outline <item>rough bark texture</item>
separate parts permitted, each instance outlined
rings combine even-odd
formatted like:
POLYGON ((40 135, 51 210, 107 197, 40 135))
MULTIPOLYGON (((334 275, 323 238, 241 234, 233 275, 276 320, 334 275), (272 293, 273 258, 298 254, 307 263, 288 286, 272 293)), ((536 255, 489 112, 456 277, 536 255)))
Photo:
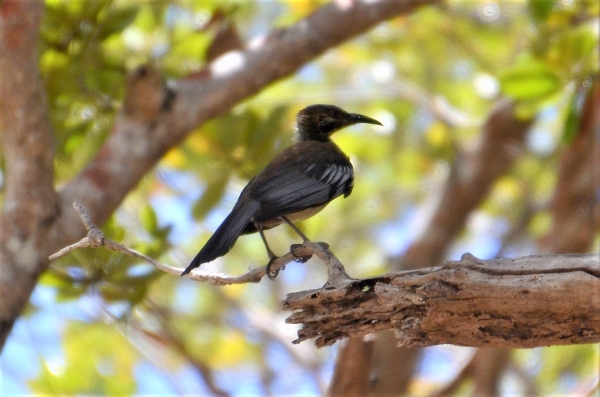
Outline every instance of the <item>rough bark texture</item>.
POLYGON ((297 343, 314 337, 318 346, 329 345, 342 338, 362 336, 393 328, 399 343, 408 346, 426 346, 442 344, 482 347, 515 347, 528 348, 541 346, 600 342, 600 258, 596 255, 552 255, 481 261, 466 253, 460 261, 448 262, 437 268, 402 272, 353 282, 343 288, 313 290, 287 295, 285 309, 296 311, 288 318, 289 323, 303 324, 297 343))
POLYGON ((43 10, 43 1, 6 0, 0 2, 0 135, 6 163, 5 194, 0 224, 0 347, 4 343, 16 319, 24 308, 39 276, 46 269, 48 255, 84 236, 85 231, 70 205, 77 201, 87 208, 96 224, 102 225, 116 209, 125 197, 169 149, 177 145, 195 128, 208 120, 226 112, 233 106, 277 80, 290 75, 303 65, 329 49, 368 30, 384 20, 412 11, 419 5, 435 3, 433 0, 418 0, 340 3, 329 3, 291 27, 274 31, 259 44, 245 50, 227 54, 211 63, 206 69, 182 82, 176 82, 168 91, 154 73, 137 73, 128 88, 142 91, 146 100, 134 104, 130 99, 140 95, 127 95, 124 110, 117 116, 112 132, 91 164, 56 194, 53 188, 53 144, 43 85, 39 77, 37 45, 39 24, 43 10))
POLYGON ((0 348, 4 343, 16 318, 25 306, 42 270, 48 263, 47 257, 50 251, 48 243, 56 234, 53 225, 59 213, 57 197, 53 187, 53 142, 45 95, 37 64, 37 33, 43 10, 43 3, 38 1, 8 0, 0 3, 0 137, 5 165, 4 195, 0 217, 0 348))

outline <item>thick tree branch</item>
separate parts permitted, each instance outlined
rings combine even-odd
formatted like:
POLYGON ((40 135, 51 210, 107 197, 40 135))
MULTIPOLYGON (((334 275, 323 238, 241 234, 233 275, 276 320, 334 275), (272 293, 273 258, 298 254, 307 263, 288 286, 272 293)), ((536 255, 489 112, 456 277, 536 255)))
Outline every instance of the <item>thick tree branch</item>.
POLYGON ((53 187, 53 142, 44 89, 38 70, 37 36, 44 5, 39 1, 7 0, 0 3, 0 141, 5 165, 2 210, 0 217, 0 348, 3 346, 16 318, 25 306, 41 272, 47 264, 48 242, 56 231, 52 226, 58 214, 57 196, 53 187))
POLYGON ((368 395, 370 381, 369 372, 364 370, 370 367, 370 363, 374 345, 373 340, 363 340, 363 338, 349 338, 345 343, 344 348, 339 351, 335 364, 336 370, 334 374, 328 394, 329 397, 359 397, 368 395), (338 379, 334 376, 341 377, 338 379))
POLYGON ((297 343, 314 337, 318 346, 329 345, 342 338, 361 336, 392 328, 400 344, 410 346, 427 346, 446 343, 465 346, 508 347, 526 348, 551 345, 600 342, 600 258, 596 255, 555 255, 533 256, 517 259, 480 260, 466 253, 460 261, 448 262, 438 268, 407 271, 352 282, 343 288, 321 289, 289 294, 285 302, 285 309, 296 311, 288 319, 288 323, 303 324, 297 343))
MULTIPOLYGON (((65 245, 81 237, 84 233, 69 207, 73 201, 79 202, 91 211, 90 215, 97 224, 103 224, 118 206, 126 195, 168 150, 180 143, 193 129, 211 119, 224 113, 237 103, 248 98, 275 81, 292 74, 300 67, 329 49, 368 30, 384 20, 413 11, 419 5, 435 3, 435 0, 399 0, 394 1, 362 2, 332 2, 322 7, 312 14, 289 28, 275 30, 261 41, 241 51, 230 52, 212 62, 205 70, 185 80, 173 83, 170 87, 168 103, 161 104, 161 109, 152 109, 152 103, 156 107, 161 101, 152 100, 142 103, 138 110, 127 105, 128 112, 122 112, 117 119, 112 132, 97 156, 87 168, 61 191, 62 213, 60 228, 64 233, 62 241, 54 249, 65 245), (154 119, 149 121, 147 115, 153 115, 154 119)), ((130 82, 130 88, 143 88, 144 96, 153 99, 164 98, 165 89, 153 73, 136 75, 139 81, 130 82)))
POLYGON ((385 20, 413 10, 419 5, 435 3, 435 0, 416 0, 368 2, 336 2, 323 6, 313 14, 287 29, 276 30, 260 43, 244 50, 227 54, 211 63, 207 69, 191 78, 166 87, 161 76, 151 69, 137 71, 129 82, 125 107, 117 117, 111 134, 89 166, 77 177, 62 188, 58 197, 53 190, 51 130, 43 87, 39 78, 37 44, 39 25, 43 11, 43 1, 0 0, 0 127, 6 164, 6 177, 3 213, 0 222, 0 265, 2 269, 0 281, 0 346, 2 346, 15 320, 21 312, 47 263, 47 254, 83 237, 85 231, 70 207, 72 202, 79 201, 92 211, 91 218, 102 225, 119 205, 127 194, 169 149, 180 143, 190 131, 208 120, 224 113, 234 105, 256 93, 267 85, 292 73, 307 62, 340 43, 366 31, 385 20), (27 225, 15 222, 16 218, 27 219, 27 225))
MULTIPOLYGON (((600 118, 595 110, 600 106, 600 86, 596 82, 587 93, 582 110, 580 128, 574 140, 561 155, 557 181, 550 207, 553 220, 550 230, 539 242, 541 253, 587 253, 592 245, 595 231, 594 221, 595 203, 594 193, 600 181, 600 164, 597 160, 600 153, 599 141, 594 138, 594 131, 600 123, 600 118)), ((436 394, 436 396, 449 395, 461 385, 468 378, 472 378, 475 388, 472 395, 497 395, 499 390, 492 388, 498 384, 504 370, 496 365, 500 362, 508 363, 508 360, 499 360, 496 354, 502 357, 507 357, 508 351, 504 349, 484 349, 477 351, 473 359, 478 361, 470 364, 468 373, 463 373, 436 394)), ((526 212, 517 229, 527 226, 532 212, 530 208, 526 212)), ((586 87, 582 84, 579 90, 586 91, 586 87)), ((528 395, 537 394, 532 390, 528 395)))

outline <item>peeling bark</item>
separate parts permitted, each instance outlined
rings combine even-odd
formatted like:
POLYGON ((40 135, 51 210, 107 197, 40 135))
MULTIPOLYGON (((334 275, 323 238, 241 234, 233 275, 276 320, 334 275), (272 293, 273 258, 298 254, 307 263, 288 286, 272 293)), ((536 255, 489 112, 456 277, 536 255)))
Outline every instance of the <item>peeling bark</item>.
POLYGON ((344 288, 320 289, 289 294, 284 307, 295 312, 288 318, 287 323, 304 324, 295 343, 314 338, 318 347, 329 345, 342 338, 362 336, 388 329, 394 329, 399 344, 407 346, 426 346, 445 344, 480 347, 513 347, 528 348, 542 346, 600 342, 600 258, 596 255, 553 255, 533 256, 516 259, 480 260, 466 253, 460 261, 448 262, 437 268, 401 272, 352 282, 344 288))

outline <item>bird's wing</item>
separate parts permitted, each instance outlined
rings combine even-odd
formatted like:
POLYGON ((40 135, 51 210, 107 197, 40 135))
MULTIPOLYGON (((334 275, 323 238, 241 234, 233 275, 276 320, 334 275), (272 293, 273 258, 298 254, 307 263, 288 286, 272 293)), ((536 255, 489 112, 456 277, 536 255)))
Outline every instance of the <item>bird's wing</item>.
POLYGON ((281 166, 269 173, 269 178, 265 179, 258 177, 254 180, 250 190, 250 197, 262 204, 255 217, 257 221, 273 219, 307 209, 308 208, 321 206, 341 195, 349 195, 353 186, 353 172, 352 165, 344 157, 333 162, 320 162, 295 163, 281 166))

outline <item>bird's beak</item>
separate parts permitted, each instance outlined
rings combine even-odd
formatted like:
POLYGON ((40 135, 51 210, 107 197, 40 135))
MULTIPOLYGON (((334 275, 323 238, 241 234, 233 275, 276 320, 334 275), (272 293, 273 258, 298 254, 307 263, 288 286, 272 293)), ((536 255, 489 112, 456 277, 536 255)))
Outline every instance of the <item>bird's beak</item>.
POLYGON ((374 124, 378 125, 383 126, 383 124, 377 120, 374 119, 360 114, 354 113, 350 113, 350 124, 366 123, 370 124, 374 124))

